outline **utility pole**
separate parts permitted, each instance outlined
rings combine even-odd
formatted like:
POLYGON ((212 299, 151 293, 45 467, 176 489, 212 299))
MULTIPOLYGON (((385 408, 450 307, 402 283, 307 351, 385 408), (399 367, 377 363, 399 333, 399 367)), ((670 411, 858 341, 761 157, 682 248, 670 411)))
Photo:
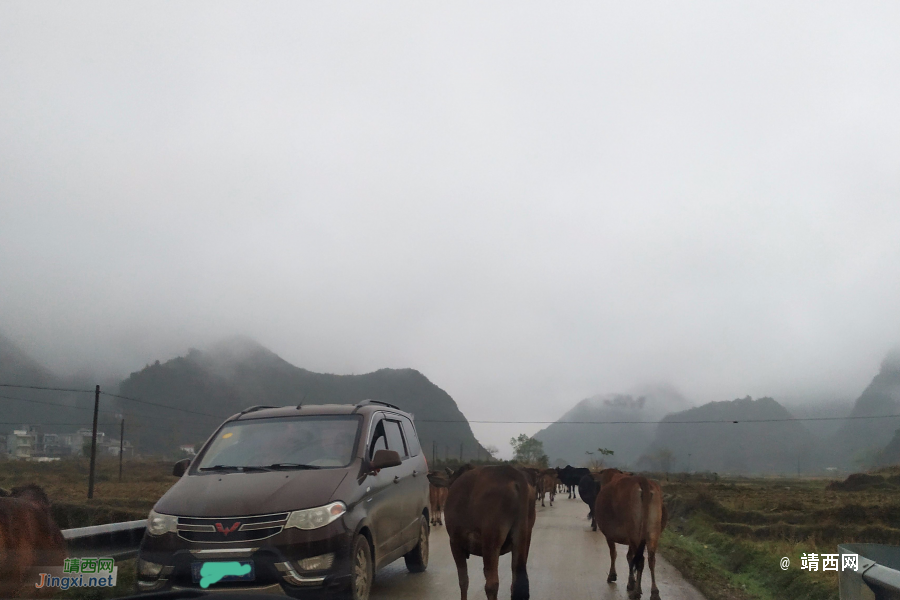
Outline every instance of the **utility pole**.
POLYGON ((463 460, 463 444, 461 441, 460 446, 460 456, 459 458, 461 464, 463 460))
POLYGON ((124 437, 124 415, 121 420, 120 435, 120 441, 119 464, 119 482, 122 483, 123 459, 124 437))
POLYGON ((95 388, 95 402, 93 416, 92 438, 90 463, 89 480, 88 499, 92 499, 93 497, 95 474, 96 450, 97 437, 98 417, 99 405, 100 387, 98 383, 95 388))

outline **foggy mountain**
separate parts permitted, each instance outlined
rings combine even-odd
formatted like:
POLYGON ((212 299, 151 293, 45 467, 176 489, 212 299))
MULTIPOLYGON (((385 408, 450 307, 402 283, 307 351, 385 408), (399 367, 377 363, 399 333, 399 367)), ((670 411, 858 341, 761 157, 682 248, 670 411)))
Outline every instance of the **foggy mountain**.
POLYGON ((900 464, 900 429, 897 429, 894 435, 888 444, 879 452, 875 458, 874 463, 875 466, 887 466, 900 464))
MULTIPOLYGON (((871 462, 875 455, 891 441, 900 424, 900 418, 885 418, 883 419, 852 419, 845 422, 838 431, 833 447, 847 466, 871 462)), ((900 350, 895 350, 887 355, 882 362, 880 371, 856 401, 850 413, 851 417, 894 415, 900 413, 900 350)))
POLYGON ((755 400, 748 398, 710 403, 666 416, 656 429, 656 434, 647 453, 635 466, 641 470, 700 471, 739 474, 796 473, 799 467, 804 473, 818 468, 817 443, 801 423, 794 421, 783 421, 756 423, 743 422, 749 420, 770 420, 793 419, 791 413, 775 400, 767 397, 755 400), (677 423, 686 421, 725 421, 712 423, 677 423))
MULTIPOLYGON (((88 392, 70 392, 54 390, 40 390, 21 388, 0 387, 0 405, 4 406, 0 424, 0 432, 4 433, 25 425, 40 425, 43 431, 53 433, 74 431, 81 427, 91 427, 94 395, 91 391, 97 382, 90 376, 65 377, 54 373, 25 352, 0 332, 0 383, 53 388, 81 389, 88 392)), ((104 425, 111 416, 112 403, 105 397, 101 397, 101 412, 99 422, 104 425)))
POLYGON ((361 375, 340 375, 316 373, 292 365, 254 341, 237 337, 218 344, 206 351, 192 349, 186 355, 162 363, 158 362, 130 375, 119 387, 122 395, 215 416, 194 415, 128 401, 122 401, 130 412, 143 415, 139 428, 130 430, 140 452, 168 453, 182 444, 200 444, 224 418, 252 405, 285 405, 337 403, 355 403, 365 399, 386 401, 414 414, 423 449, 430 461, 434 442, 437 446, 439 458, 449 451, 449 455, 459 457, 461 443, 465 460, 486 456, 452 397, 414 369, 384 369, 361 375))
POLYGON ((611 449, 616 453, 605 460, 606 464, 624 466, 632 464, 647 448, 653 438, 654 426, 634 424, 595 424, 590 422, 603 421, 657 421, 670 412, 686 408, 691 405, 679 392, 670 386, 659 385, 646 387, 633 394, 601 394, 582 400, 556 422, 541 430, 534 436, 543 442, 545 452, 553 463, 560 461, 576 466, 583 466, 591 457, 585 452, 596 452, 599 447, 611 449))

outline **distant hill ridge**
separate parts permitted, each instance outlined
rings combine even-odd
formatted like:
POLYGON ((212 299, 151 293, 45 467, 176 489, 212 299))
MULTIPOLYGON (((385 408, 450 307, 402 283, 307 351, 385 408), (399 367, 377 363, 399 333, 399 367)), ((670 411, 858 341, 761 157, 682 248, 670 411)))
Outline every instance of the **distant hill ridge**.
MULTIPOLYGON (((900 418, 849 419, 841 427, 836 437, 834 448, 845 460, 858 462, 872 459, 891 442, 895 432, 900 425, 900 418)), ((882 362, 880 370, 856 401, 850 414, 851 417, 882 417, 888 415, 900 414, 900 350, 895 349, 889 353, 882 362)))
MULTIPOLYGON (((40 425, 43 431, 54 433, 74 431, 80 427, 90 426, 92 422, 93 395, 89 393, 68 392, 56 390, 42 390, 10 387, 0 389, 0 404, 3 408, 3 421, 7 425, 0 425, 0 433, 5 433, 24 425, 40 425)), ((54 373, 32 357, 6 336, 0 333, 0 383, 51 388, 92 389, 93 383, 78 377, 63 377, 54 373)), ((101 409, 108 409, 110 404, 104 397, 101 401, 101 409)), ((4 445, 0 453, 7 451, 4 445)))
POLYGON ((814 439, 801 423, 794 420, 790 412, 773 398, 765 397, 754 400, 748 396, 742 399, 714 402, 666 416, 658 426, 652 443, 645 456, 636 464, 637 468, 660 469, 664 461, 668 461, 670 470, 710 471, 724 473, 783 473, 810 470, 813 457, 814 439), (691 421, 711 421, 706 424, 691 421))
POLYGON ((670 411, 688 407, 689 403, 676 389, 668 385, 656 385, 642 387, 631 394, 600 394, 580 401, 557 421, 534 435, 543 442, 545 452, 553 463, 557 461, 579 466, 587 463, 591 456, 588 452, 596 453, 598 448, 609 448, 616 453, 606 459, 606 464, 624 467, 634 463, 646 450, 653 438, 654 426, 637 424, 595 424, 604 421, 636 421, 653 422, 659 420, 670 411))
MULTIPOLYGON (((208 352, 192 349, 184 356, 148 366, 125 379, 120 386, 121 394, 157 403, 225 417, 252 405, 341 404, 356 403, 365 399, 386 401, 414 414, 423 447, 429 459, 435 444, 438 456, 459 456, 461 443, 464 460, 487 456, 475 438, 468 423, 451 396, 414 369, 384 369, 361 375, 341 375, 317 373, 292 365, 270 350, 247 338, 235 338, 215 345, 208 352)), ((133 412, 139 411, 151 421, 154 415, 167 416, 166 427, 144 427, 138 430, 138 447, 151 452, 163 452, 187 443, 200 443, 222 419, 188 415, 180 422, 170 419, 184 413, 131 403, 127 406, 133 412)))

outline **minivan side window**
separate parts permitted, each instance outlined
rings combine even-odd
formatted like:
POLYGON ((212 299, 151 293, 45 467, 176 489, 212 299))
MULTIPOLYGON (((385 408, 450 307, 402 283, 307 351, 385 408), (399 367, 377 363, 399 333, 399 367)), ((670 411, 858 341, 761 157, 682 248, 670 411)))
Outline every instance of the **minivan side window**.
POLYGON ((376 451, 388 449, 384 425, 385 421, 382 420, 376 425, 368 451, 368 459, 373 460, 376 451))
POLYGON ((382 421, 387 437, 388 449, 397 451, 401 458, 406 458, 409 456, 403 438, 399 421, 384 420, 382 421))
POLYGON ((420 452, 420 444, 414 427, 409 419, 401 418, 401 422, 403 427, 403 431, 408 448, 410 456, 417 456, 420 452))

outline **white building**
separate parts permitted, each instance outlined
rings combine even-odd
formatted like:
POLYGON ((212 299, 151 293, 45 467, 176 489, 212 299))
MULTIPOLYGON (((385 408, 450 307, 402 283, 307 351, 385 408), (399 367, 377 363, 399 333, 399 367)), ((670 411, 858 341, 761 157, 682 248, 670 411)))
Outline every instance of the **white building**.
POLYGON ((7 451, 11 458, 18 459, 29 459, 34 455, 36 450, 38 433, 34 427, 25 426, 21 429, 15 430, 6 436, 7 446, 7 451))

